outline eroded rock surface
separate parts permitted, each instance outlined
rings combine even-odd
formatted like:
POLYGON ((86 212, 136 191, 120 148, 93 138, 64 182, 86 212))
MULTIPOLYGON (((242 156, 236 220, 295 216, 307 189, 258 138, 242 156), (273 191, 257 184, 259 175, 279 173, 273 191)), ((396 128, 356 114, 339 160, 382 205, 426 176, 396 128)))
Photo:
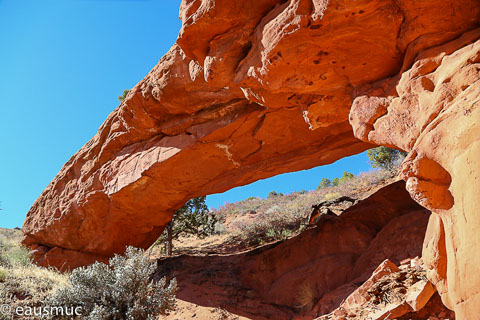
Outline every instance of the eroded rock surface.
POLYGON ((424 269, 420 259, 413 259, 409 262, 421 262, 415 265, 404 264, 399 267, 387 258, 377 268, 368 279, 344 300, 337 309, 316 319, 317 320, 386 320, 390 319, 401 320, 455 320, 455 313, 443 305, 433 284, 426 279, 424 269))
POLYGON ((230 312, 253 319, 291 319, 295 316, 303 316, 307 319, 312 319, 336 309, 357 287, 370 277, 373 271, 387 258, 394 265, 416 257, 420 255, 430 212, 413 201, 406 190, 404 181, 398 181, 383 188, 347 209, 339 216, 322 219, 316 227, 305 231, 296 237, 237 254, 219 254, 192 256, 185 255, 159 260, 156 277, 160 278, 165 275, 177 278, 179 289, 177 298, 200 305, 224 308, 230 312))
MULTIPOLYGON (((479 0, 430 0, 422 1, 398 0, 352 1, 330 0, 245 0, 241 1, 183 0, 180 11, 183 25, 177 42, 144 79, 133 88, 123 103, 108 117, 95 136, 70 159, 33 205, 24 224, 25 244, 36 250, 35 260, 41 264, 69 268, 90 263, 123 251, 126 244, 146 248, 158 237, 176 209, 192 197, 219 192, 281 173, 314 167, 360 152, 372 146, 354 138, 348 119, 352 99, 369 88, 378 88, 377 92, 388 92, 388 86, 376 86, 378 81, 409 68, 418 52, 453 39, 476 26, 480 15, 479 0)), ((455 157, 456 163, 470 161, 471 153, 455 157)), ((475 118, 476 110, 467 108, 468 117, 475 118)), ((412 177, 410 188, 421 189, 412 177)))
POLYGON ((371 92, 355 100, 350 115, 351 122, 357 137, 370 142, 393 146, 410 152, 403 164, 403 175, 412 198, 425 207, 433 211, 424 245, 423 258, 427 267, 427 276, 434 283, 444 302, 461 319, 477 319, 480 312, 480 276, 478 272, 480 245, 478 233, 480 222, 479 208, 480 180, 480 50, 480 30, 474 30, 453 41, 421 52, 416 58, 413 66, 402 74, 396 86, 396 94, 375 94, 371 92))

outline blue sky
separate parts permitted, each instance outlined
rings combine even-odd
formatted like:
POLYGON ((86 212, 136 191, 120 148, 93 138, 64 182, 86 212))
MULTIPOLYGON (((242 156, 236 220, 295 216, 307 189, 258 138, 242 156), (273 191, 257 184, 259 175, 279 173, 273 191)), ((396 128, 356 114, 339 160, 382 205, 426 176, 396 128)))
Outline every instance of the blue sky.
MULTIPOLYGON (((132 87, 143 78, 175 41, 181 24, 177 17, 180 0, 157 1, 125 0, 0 0, 0 155, 0 199, 1 203, 0 226, 10 228, 21 225, 30 206, 59 171, 63 164, 94 135, 103 121, 119 104, 117 98, 125 89, 132 87)), ((209 206, 215 207, 227 201, 232 202, 251 196, 266 196, 270 191, 287 192, 304 189, 314 189, 322 177, 340 176, 346 170, 356 173, 369 169, 365 153, 347 159, 343 159, 332 165, 301 172, 282 175, 243 187, 232 189, 224 194, 207 197, 209 206)))

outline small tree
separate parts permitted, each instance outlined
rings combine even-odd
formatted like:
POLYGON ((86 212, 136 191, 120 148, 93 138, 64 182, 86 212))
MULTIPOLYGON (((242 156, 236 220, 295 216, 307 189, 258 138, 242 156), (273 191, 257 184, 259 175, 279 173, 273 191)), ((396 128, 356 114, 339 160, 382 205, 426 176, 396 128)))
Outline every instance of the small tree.
POLYGON ((190 234, 201 238, 213 234, 215 230, 215 225, 218 220, 214 214, 210 213, 206 204, 206 197, 198 197, 190 200, 181 208, 176 211, 171 221, 167 225, 164 234, 156 242, 165 242, 167 255, 171 256, 173 249, 173 239, 177 239, 181 234, 190 234))
POLYGON ((331 180, 327 178, 323 178, 320 183, 318 187, 317 186, 317 190, 318 190, 329 187, 332 185, 332 181, 331 180))
POLYGON ((388 170, 393 171, 397 165, 398 161, 407 155, 407 153, 383 146, 378 147, 374 148, 367 151, 367 155, 373 168, 380 168, 388 170))
POLYGON ((121 102, 123 102, 130 90, 124 90, 124 91, 122 95, 117 97, 117 99, 121 102))
POLYGON ((278 193, 276 191, 272 191, 268 194, 268 198, 270 198, 278 196, 278 193))
POLYGON ((339 180, 339 184, 342 184, 353 178, 354 176, 353 174, 346 171, 345 171, 342 176, 339 180))
POLYGON ((339 184, 340 179, 338 178, 334 178, 331 183, 332 186, 338 186, 339 184))

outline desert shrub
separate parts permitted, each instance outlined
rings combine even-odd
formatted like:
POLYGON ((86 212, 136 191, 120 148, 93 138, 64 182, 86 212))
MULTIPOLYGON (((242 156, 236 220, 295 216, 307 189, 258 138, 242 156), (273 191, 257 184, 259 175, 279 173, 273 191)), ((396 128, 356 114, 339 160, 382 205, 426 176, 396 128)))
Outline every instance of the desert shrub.
POLYGON ((281 203, 283 204, 270 206, 269 208, 259 213, 256 218, 254 224, 250 221, 239 220, 232 222, 231 229, 232 235, 234 238, 238 238, 250 245, 257 245, 268 241, 281 240, 286 239, 295 233, 299 228, 304 216, 304 209, 298 210, 297 204, 287 208, 288 204, 281 203))
POLYGON ((266 238, 269 240, 283 240, 287 239, 293 234, 292 230, 286 229, 279 227, 281 228, 270 227, 266 232, 266 238))
POLYGON ((78 268, 73 271, 69 279, 69 286, 59 289, 53 297, 47 302, 51 305, 58 305, 81 306, 83 314, 82 318, 89 319, 109 319, 113 320, 120 319, 153 319, 160 314, 163 315, 174 309, 175 303, 175 293, 177 289, 175 278, 167 286, 165 277, 156 283, 151 280, 151 276, 155 269, 155 263, 148 258, 141 249, 128 247, 124 256, 116 255, 109 260, 109 265, 97 262, 90 266, 78 268))
POLYGON ((324 201, 333 200, 337 198, 341 197, 341 193, 337 192, 328 192, 330 193, 326 193, 323 198, 324 201))
POLYGON ((23 266, 27 266, 31 264, 31 254, 29 250, 25 247, 23 246, 16 246, 12 248, 5 254, 4 260, 9 266, 16 267, 23 266))
POLYGON ((327 200, 333 200, 342 196, 348 196, 354 198, 373 187, 383 183, 394 176, 394 172, 382 169, 378 169, 367 172, 356 175, 345 172, 341 178, 336 178, 328 185, 328 179, 323 180, 322 188, 304 193, 300 192, 294 192, 290 194, 281 195, 277 193, 266 198, 251 198, 234 203, 227 203, 214 211, 215 215, 225 224, 226 232, 233 240, 237 239, 248 245, 256 245, 275 240, 282 240, 300 233, 308 224, 308 218, 312 210, 312 206, 327 200))
POLYGON ((20 243, 22 235, 21 231, 19 230, 0 229, 0 266, 8 267, 25 266, 31 264, 30 257, 30 251, 20 243))
POLYGON ((130 90, 124 90, 122 95, 117 97, 117 99, 121 102, 123 102, 128 94, 130 90))
POLYGON ((4 282, 6 279, 8 274, 8 270, 4 269, 5 268, 0 268, 0 282, 4 282))
POLYGON ((273 198, 279 196, 283 196, 283 193, 277 193, 276 191, 272 191, 268 194, 268 198, 273 198))
POLYGON ((217 221, 214 226, 214 233, 217 234, 224 234, 226 232, 226 228, 223 222, 219 221, 217 221))

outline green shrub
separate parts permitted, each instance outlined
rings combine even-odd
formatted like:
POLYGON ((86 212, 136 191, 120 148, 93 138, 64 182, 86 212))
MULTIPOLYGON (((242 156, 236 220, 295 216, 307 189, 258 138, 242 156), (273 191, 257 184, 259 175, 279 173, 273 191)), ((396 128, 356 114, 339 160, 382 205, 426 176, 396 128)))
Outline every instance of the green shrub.
POLYGON ((14 237, 10 238, 4 237, 0 239, 0 266, 9 267, 13 267, 26 266, 31 264, 31 254, 29 250, 18 242, 21 240, 17 241, 14 237))
POLYGON ((323 201, 333 200, 338 198, 342 196, 342 194, 338 192, 329 192, 331 193, 326 193, 323 198, 323 201))
POLYGON ((265 235, 269 240, 284 240, 289 238, 293 233, 291 230, 282 228, 275 228, 273 227, 268 229, 265 235))
POLYGON ((6 279, 8 274, 8 270, 4 269, 5 268, 0 268, 0 282, 4 282, 6 279))
POLYGON ((270 198, 275 197, 279 195, 276 191, 272 191, 268 194, 268 198, 270 198))
POLYGON ((157 282, 150 281, 151 276, 155 269, 155 263, 145 256, 144 250, 128 247, 124 256, 116 255, 109 260, 109 265, 97 262, 90 266, 78 268, 73 271, 69 280, 70 286, 58 290, 48 303, 52 305, 59 305, 80 306, 82 310, 82 319, 106 319, 110 320, 123 319, 155 319, 159 314, 164 315, 175 308, 175 302, 176 282, 174 278, 167 286, 165 277, 157 282))
POLYGON ((18 246, 13 248, 5 255, 10 266, 14 267, 23 266, 27 266, 31 264, 31 252, 26 247, 22 246, 18 246))
POLYGON ((121 102, 123 102, 128 94, 130 90, 124 90, 124 91, 122 95, 117 97, 117 99, 121 102))

